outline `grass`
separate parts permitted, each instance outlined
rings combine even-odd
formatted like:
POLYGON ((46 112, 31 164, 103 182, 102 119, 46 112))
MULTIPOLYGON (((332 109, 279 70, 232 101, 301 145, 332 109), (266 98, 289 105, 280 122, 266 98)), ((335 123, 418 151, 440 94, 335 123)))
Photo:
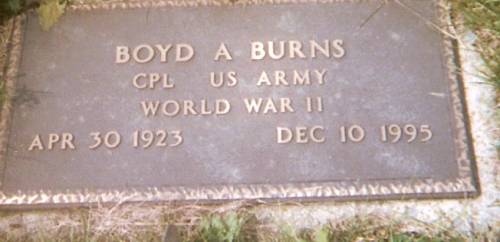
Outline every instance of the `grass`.
POLYGON ((24 1, 20 0, 4 0, 0 1, 0 19, 1 23, 13 16, 21 12, 22 8, 24 4, 24 1))
POLYGON ((488 82, 495 86, 497 93, 500 93, 500 0, 453 0, 452 3, 456 13, 458 13, 463 17, 463 21, 466 26, 477 34, 478 38, 475 44, 478 51, 481 55, 487 68, 482 71, 488 82))
POLYGON ((30 9, 37 8, 38 8, 40 2, 36 1, 32 1, 28 3, 28 1, 26 0, 0 0, 0 24, 2 24, 7 20, 16 15, 26 11, 30 9))
MULTIPOLYGON (((0 232, 0 241, 30 241, 34 242, 55 241, 95 242, 102 241, 164 241, 165 231, 169 224, 176 227, 180 241, 209 242, 249 242, 260 241, 309 242, 338 242, 371 241, 405 242, 416 241, 428 242, 463 241, 493 241, 500 236, 500 230, 487 232, 480 234, 465 235, 447 228, 412 220, 406 221, 396 221, 383 217, 372 215, 357 217, 341 221, 330 221, 318 227, 296 230, 289 224, 258 217, 255 205, 251 206, 240 203, 220 206, 193 206, 147 207, 142 208, 134 205, 117 205, 117 207, 103 207, 91 209, 78 209, 66 211, 70 218, 66 217, 60 217, 40 216, 43 222, 31 219, 31 224, 10 224, 11 230, 0 232), (42 223, 54 222, 52 227, 42 223)), ((16 216, 4 213, 3 217, 16 216)))

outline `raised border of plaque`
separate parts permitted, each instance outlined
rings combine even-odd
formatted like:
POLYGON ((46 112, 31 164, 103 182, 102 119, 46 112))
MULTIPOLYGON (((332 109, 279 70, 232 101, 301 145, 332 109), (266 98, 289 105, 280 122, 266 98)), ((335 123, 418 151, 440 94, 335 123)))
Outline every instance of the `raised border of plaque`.
MULTIPOLYGON (((302 201, 328 199, 340 201, 353 200, 400 199, 415 198, 435 198, 438 194, 440 198, 468 198, 478 196, 480 192, 468 119, 464 88, 456 42, 450 35, 443 33, 443 48, 449 83, 456 136, 456 160, 459 172, 457 179, 445 180, 426 179, 369 181, 343 181, 285 184, 274 185, 266 184, 222 185, 190 187, 151 187, 140 189, 93 190, 89 189, 56 191, 49 190, 19 191, 14 194, 6 194, 0 190, 0 207, 55 206, 78 204, 132 202, 195 201, 218 201, 243 199, 252 200, 264 199, 277 200, 293 199, 302 201)), ((235 5, 287 4, 341 4, 345 2, 360 2, 355 0, 252 0, 234 3, 211 0, 166 0, 126 1, 118 0, 95 3, 76 3, 69 6, 68 12, 83 11, 137 8, 172 7, 176 8, 235 5)), ((8 22, 6 27, 10 32, 5 72, 5 85, 7 96, 1 109, 0 132, 0 177, 3 177, 8 140, 12 104, 10 98, 14 96, 16 81, 21 58, 25 16, 21 15, 8 22)), ((449 13, 449 8, 444 0, 437 0, 439 22, 431 27, 447 30, 453 21, 449 13)))

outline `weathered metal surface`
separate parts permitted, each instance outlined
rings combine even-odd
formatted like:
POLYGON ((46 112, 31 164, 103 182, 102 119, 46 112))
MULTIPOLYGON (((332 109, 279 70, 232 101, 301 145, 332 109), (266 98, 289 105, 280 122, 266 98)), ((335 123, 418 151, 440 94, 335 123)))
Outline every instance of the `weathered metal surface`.
MULTIPOLYGON (((4 205, 43 205, 97 202, 187 200, 272 199, 363 199, 425 197, 462 197, 478 194, 478 188, 474 176, 473 154, 467 132, 466 114, 451 40, 443 33, 448 20, 445 11, 432 1, 406 1, 403 6, 394 2, 383 4, 377 1, 363 2, 295 3, 271 4, 264 1, 245 5, 220 5, 216 2, 148 1, 115 4, 75 5, 51 31, 43 32, 34 17, 18 18, 13 35, 7 86, 11 97, 3 109, 3 170, 0 203, 4 205), (148 63, 116 63, 120 47, 130 47, 130 55, 141 44, 152 46, 173 44, 165 63, 158 52, 148 63), (167 73, 174 88, 139 89, 132 81, 138 73, 167 73), (285 57, 259 60, 258 42, 266 45, 272 40, 277 51, 281 40, 285 47, 285 57), (232 72, 238 81, 235 86, 213 87, 210 83, 210 73, 232 72), (181 44, 191 46, 195 54, 187 61, 175 62, 176 48, 181 44), (245 101, 262 98, 268 113, 249 113, 245 101), (160 101, 160 108, 155 116, 146 116, 140 103, 160 101), (216 100, 224 100, 231 105, 230 111, 213 114, 216 100), (318 50, 313 54, 311 41, 321 45, 328 40, 330 57, 318 50), (310 86, 294 82, 294 72, 310 75, 310 86), (222 42, 232 59, 213 60, 222 42), (180 105, 180 113, 172 117, 163 113, 161 105, 168 101, 167 114, 175 107, 174 100, 180 105), (148 130, 156 137, 148 148, 142 147, 148 143, 148 130), (97 148, 92 134, 104 140, 97 148), (284 127, 295 136, 288 142, 284 127), (115 147, 115 134, 120 134, 121 142, 115 147), (307 97, 312 99, 312 111, 307 108, 307 97), (186 101, 195 104, 192 109, 185 109, 186 101), (318 111, 317 97, 321 97, 322 110, 318 111), (276 80, 282 70, 286 78, 276 80), (302 47, 297 51, 292 50, 298 42, 302 47), (365 130, 363 139, 356 127, 365 130), (162 130, 168 135, 164 146, 162 130), (134 133, 139 142, 134 148, 134 133), (51 134, 55 145, 49 147, 51 134), (269 97, 275 106, 267 104, 269 97), (269 82, 261 75, 268 74, 269 82), (284 134, 280 141, 277 132, 284 134)), ((148 47, 142 47, 137 59, 147 59, 148 47)), ((182 48, 181 57, 190 51, 182 48)))

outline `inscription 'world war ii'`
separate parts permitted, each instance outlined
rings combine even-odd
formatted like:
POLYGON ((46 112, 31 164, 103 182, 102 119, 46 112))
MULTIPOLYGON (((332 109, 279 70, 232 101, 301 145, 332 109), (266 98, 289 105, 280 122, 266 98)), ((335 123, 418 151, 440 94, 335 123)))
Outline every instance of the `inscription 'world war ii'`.
POLYGON ((395 197, 477 194, 473 175, 472 152, 469 147, 458 80, 453 71, 452 42, 406 8, 412 8, 426 18, 445 23, 446 13, 430 1, 409 1, 404 3, 385 3, 376 16, 368 17, 379 6, 374 3, 293 4, 289 5, 260 4, 244 7, 199 7, 188 9, 175 7, 81 12, 88 5, 76 5, 52 31, 42 32, 32 16, 17 19, 13 24, 14 29, 10 69, 24 74, 9 78, 13 90, 3 112, 12 113, 12 121, 6 125, 11 134, 5 137, 1 204, 60 204, 118 200, 127 193, 133 201, 278 198, 357 198, 384 195, 395 197), (109 191, 120 191, 121 195, 107 196, 109 191), (241 21, 219 21, 235 19, 249 19, 241 21), (21 25, 26 25, 25 33, 21 33, 21 25), (18 196, 19 190, 27 196, 18 196))

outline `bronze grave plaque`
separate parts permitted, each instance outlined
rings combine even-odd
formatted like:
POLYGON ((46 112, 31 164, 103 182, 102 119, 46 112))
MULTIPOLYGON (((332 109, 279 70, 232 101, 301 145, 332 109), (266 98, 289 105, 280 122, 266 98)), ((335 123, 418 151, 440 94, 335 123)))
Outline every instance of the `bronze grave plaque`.
POLYGON ((320 199, 461 198, 479 193, 462 86, 453 40, 446 34, 450 21, 445 4, 439 1, 270 1, 258 0, 232 4, 215 1, 158 1, 110 2, 73 5, 51 30, 42 32, 35 15, 21 16, 11 22, 12 32, 9 47, 6 90, 7 96, 2 109, 2 139, 0 204, 6 206, 31 205, 42 206, 127 201, 214 201, 238 199, 279 199, 314 200, 320 199))

